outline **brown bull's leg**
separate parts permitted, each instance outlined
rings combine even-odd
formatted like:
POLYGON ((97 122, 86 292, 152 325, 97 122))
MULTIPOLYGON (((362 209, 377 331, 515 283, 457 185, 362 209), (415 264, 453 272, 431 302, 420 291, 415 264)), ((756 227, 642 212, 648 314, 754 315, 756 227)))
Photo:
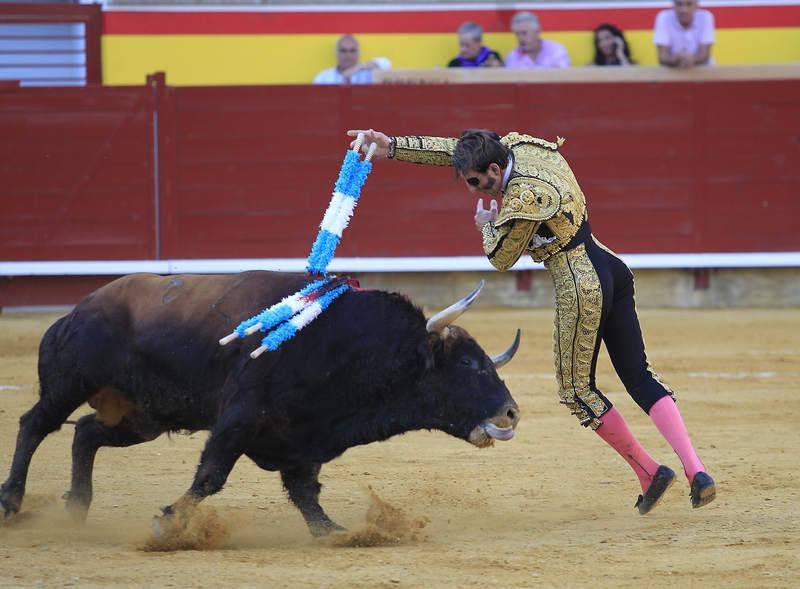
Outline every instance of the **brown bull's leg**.
POLYGON ((326 535, 333 531, 346 529, 331 520, 319 504, 319 498, 321 486, 318 480, 318 476, 322 466, 317 463, 312 463, 281 470, 282 480, 291 500, 301 512, 313 536, 318 537, 326 535))
POLYGON ((65 494, 67 509, 76 520, 82 521, 86 518, 92 499, 93 492, 92 477, 95 456, 99 448, 106 446, 113 447, 127 447, 154 439, 163 432, 158 431, 148 432, 145 436, 130 420, 125 419, 115 426, 110 427, 100 422, 95 414, 83 416, 77 423, 72 446, 72 477, 70 490, 65 494))
POLYGON ((19 511, 25 491, 26 481, 31 460, 35 451, 46 436, 59 428, 67 418, 81 403, 67 404, 60 406, 55 406, 40 400, 26 413, 21 417, 14 456, 8 478, 0 487, 0 508, 6 518, 11 517, 19 511))

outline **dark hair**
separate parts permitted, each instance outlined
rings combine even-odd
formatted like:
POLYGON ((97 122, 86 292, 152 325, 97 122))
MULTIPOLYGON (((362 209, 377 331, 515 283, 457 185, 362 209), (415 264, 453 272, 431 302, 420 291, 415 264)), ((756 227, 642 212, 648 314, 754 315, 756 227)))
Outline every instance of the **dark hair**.
POLYGON ((453 166, 457 174, 462 174, 467 171, 474 170, 479 173, 485 173, 489 167, 491 163, 496 163, 503 169, 509 162, 510 149, 500 142, 500 136, 494 132, 482 129, 467 129, 462 135, 455 147, 452 158, 453 166))
POLYGON ((623 42, 623 51, 625 55, 631 63, 637 63, 631 57, 628 43, 622 30, 613 24, 607 23, 602 23, 595 28, 593 32, 593 40, 595 52, 593 63, 600 66, 606 64, 605 56, 600 50, 598 46, 597 39, 598 33, 604 30, 610 32, 613 36, 621 38, 623 42))

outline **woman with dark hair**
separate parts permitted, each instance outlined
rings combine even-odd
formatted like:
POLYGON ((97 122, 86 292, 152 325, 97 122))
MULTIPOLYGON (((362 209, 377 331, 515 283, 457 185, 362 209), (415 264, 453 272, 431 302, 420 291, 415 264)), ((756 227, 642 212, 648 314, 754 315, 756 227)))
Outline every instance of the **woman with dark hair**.
POLYGON ((593 30, 595 52, 593 64, 599 66, 613 66, 634 65, 636 62, 631 58, 629 48, 623 32, 617 26, 607 23, 602 23, 593 30))

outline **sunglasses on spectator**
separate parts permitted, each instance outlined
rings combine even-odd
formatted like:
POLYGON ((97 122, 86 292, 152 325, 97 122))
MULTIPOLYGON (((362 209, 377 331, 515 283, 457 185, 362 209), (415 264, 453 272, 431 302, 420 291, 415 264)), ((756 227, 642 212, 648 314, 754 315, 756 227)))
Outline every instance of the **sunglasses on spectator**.
POLYGON ((477 187, 480 185, 480 179, 477 177, 473 177, 465 179, 468 184, 472 186, 477 187))

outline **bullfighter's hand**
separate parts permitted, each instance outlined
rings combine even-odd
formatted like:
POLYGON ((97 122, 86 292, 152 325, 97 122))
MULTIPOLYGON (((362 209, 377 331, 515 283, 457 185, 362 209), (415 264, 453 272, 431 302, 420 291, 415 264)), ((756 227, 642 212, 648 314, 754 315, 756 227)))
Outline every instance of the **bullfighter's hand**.
MULTIPOLYGON (((348 130, 347 135, 353 137, 357 137, 359 133, 364 133, 364 141, 361 150, 366 153, 370 144, 375 143, 377 146, 373 159, 383 159, 388 157, 388 153, 391 142, 391 138, 384 133, 370 129, 365 130, 348 130)), ((350 147, 353 148, 355 144, 355 140, 351 142, 350 147)))
POLYGON ((477 204, 474 220, 477 228, 480 232, 486 223, 493 222, 497 219, 498 213, 498 202, 493 198, 490 203, 490 210, 483 209, 483 199, 479 197, 477 204))

